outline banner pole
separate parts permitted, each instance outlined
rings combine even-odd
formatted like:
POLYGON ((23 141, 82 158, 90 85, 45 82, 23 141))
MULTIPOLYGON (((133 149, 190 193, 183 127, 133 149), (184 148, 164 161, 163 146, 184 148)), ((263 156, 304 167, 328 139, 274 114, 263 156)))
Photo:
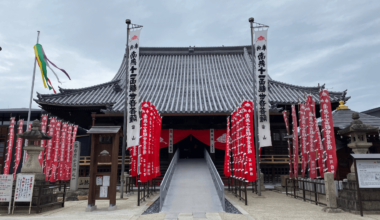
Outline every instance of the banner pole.
POLYGON ((259 159, 259 148, 260 150, 258 139, 257 128, 258 130, 257 124, 258 120, 257 113, 258 115, 257 107, 257 103, 256 98, 257 100, 256 93, 256 79, 254 70, 255 66, 254 62, 255 62, 254 58, 254 54, 253 35, 253 26, 254 18, 249 18, 249 19, 251 31, 251 44, 252 62, 252 66, 253 86, 253 93, 254 93, 253 97, 254 127, 254 139, 256 151, 255 153, 257 168, 257 183, 258 181, 257 188, 258 196, 261 196, 260 174, 261 174, 259 159))
POLYGON ((125 79, 125 97, 124 114, 123 133, 122 155, 121 175, 120 190, 120 197, 122 200, 123 196, 124 177, 125 163, 126 143, 126 139, 127 131, 126 133, 127 125, 127 117, 128 87, 129 81, 128 72, 128 68, 129 44, 128 46, 129 40, 129 35, 131 20, 127 18, 126 22, 127 26, 127 36, 126 51, 125 55, 126 57, 125 61, 126 59, 125 67, 126 65, 125 74, 126 78, 125 79))
MULTIPOLYGON (((34 64, 32 80, 31 91, 30 96, 30 100, 28 113, 28 117, 26 127, 27 131, 28 129, 28 127, 30 122, 31 110, 33 94, 34 86, 35 77, 36 65, 36 61, 37 61, 35 57, 34 62, 34 64)), ((23 155, 23 160, 22 165, 24 165, 26 152, 25 149, 23 155)), ((37 45, 39 42, 39 37, 40 31, 37 31, 38 35, 37 33, 37 45)))

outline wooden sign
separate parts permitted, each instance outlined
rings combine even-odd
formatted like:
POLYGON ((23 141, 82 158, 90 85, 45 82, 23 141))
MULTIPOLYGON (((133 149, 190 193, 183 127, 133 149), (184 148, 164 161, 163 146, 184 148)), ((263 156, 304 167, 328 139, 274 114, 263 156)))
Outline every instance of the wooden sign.
POLYGON ((79 177, 78 180, 78 188, 81 189, 88 189, 90 185, 90 177, 79 177))

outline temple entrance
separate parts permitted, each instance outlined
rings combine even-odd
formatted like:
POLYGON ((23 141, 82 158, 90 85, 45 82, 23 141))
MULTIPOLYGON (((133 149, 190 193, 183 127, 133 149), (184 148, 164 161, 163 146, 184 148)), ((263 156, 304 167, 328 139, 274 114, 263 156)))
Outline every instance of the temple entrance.
POLYGON ((208 151, 209 146, 203 143, 191 135, 190 135, 176 144, 175 144, 180 154, 180 159, 200 158, 204 158, 204 149, 207 149, 208 151))

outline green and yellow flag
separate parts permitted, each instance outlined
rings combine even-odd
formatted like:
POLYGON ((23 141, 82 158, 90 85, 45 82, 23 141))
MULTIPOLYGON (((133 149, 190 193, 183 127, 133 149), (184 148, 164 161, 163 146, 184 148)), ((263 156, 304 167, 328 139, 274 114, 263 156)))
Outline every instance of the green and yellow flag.
POLYGON ((49 63, 66 74, 69 79, 71 80, 70 77, 67 72, 63 69, 61 69, 58 67, 48 59, 43 49, 42 45, 38 44, 37 43, 34 47, 35 57, 36 55, 36 60, 40 68, 41 73, 43 82, 45 88, 49 88, 49 90, 53 89, 54 93, 56 93, 49 78, 47 76, 47 67, 54 73, 59 83, 61 83, 59 79, 57 74, 54 72, 52 68, 50 68, 49 63))

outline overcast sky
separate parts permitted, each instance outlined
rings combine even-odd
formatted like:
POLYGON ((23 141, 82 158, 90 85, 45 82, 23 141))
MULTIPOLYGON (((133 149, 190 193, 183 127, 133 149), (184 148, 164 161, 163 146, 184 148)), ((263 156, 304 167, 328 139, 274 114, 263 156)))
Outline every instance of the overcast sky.
MULTIPOLYGON (((57 72, 62 82, 61 86, 48 69, 48 74, 55 88, 80 88, 105 82, 111 80, 120 66, 125 49, 126 35, 125 19, 129 18, 134 23, 143 25, 140 41, 141 46, 168 47, 250 45, 249 17, 254 17, 255 21, 269 25, 268 42, 268 53, 269 73, 273 79, 287 83, 305 86, 315 86, 326 83, 326 88, 331 91, 342 91, 348 88, 348 96, 353 97, 346 103, 352 110, 361 111, 380 106, 379 92, 380 68, 380 0, 332 1, 277 0, 223 1, 201 0, 177 1, 158 0, 150 1, 68 1, 38 1, 34 0, 20 1, 12 1, 0 0, 0 73, 0 108, 28 107, 32 78, 34 58, 33 46, 36 42, 37 30, 41 31, 40 40, 49 59, 69 73, 72 79, 68 80, 62 72, 57 72)), ((41 75, 37 70, 36 74, 34 98, 37 92, 44 94, 53 92, 43 88, 41 75)), ((38 107, 35 102, 32 107, 38 107)))

